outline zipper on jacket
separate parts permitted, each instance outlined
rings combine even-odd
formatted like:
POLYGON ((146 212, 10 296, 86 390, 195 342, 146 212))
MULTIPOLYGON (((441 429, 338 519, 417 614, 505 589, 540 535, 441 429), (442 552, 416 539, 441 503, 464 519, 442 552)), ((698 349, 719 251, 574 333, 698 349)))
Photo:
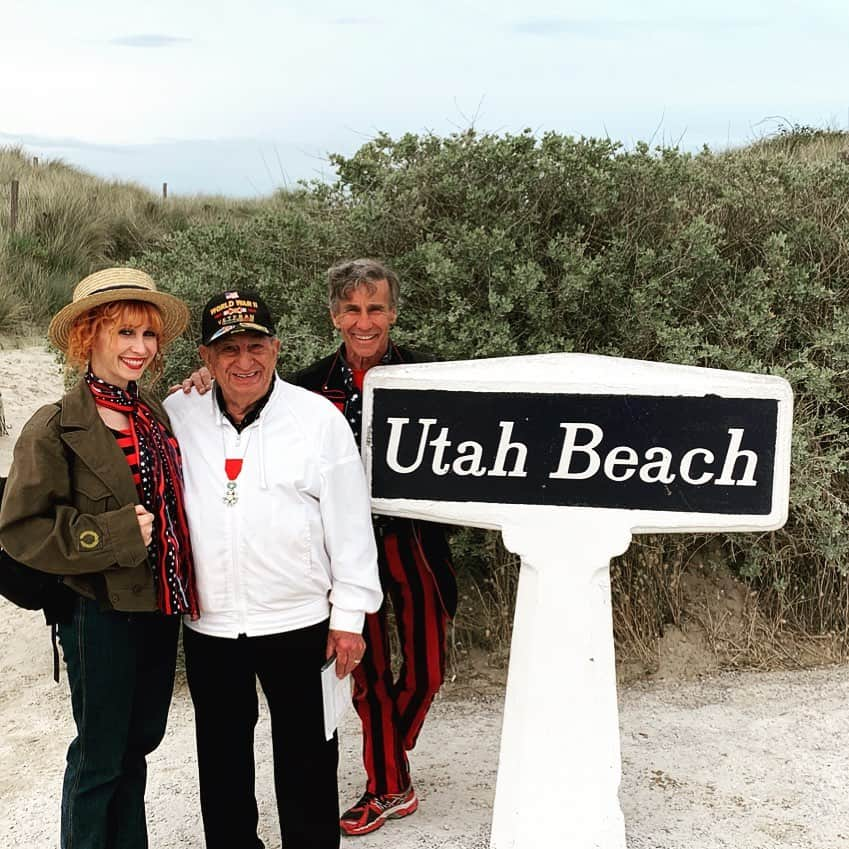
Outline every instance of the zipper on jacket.
MULTIPOLYGON (((233 583, 238 619, 237 629, 238 633, 246 633, 246 605, 241 570, 239 566, 239 547, 241 532, 240 512, 242 507, 237 503, 230 509, 231 527, 231 559, 230 566, 233 579, 233 583)), ((237 453, 241 454, 242 433, 236 431, 235 446, 237 453)), ((228 422, 225 427, 233 425, 228 422)))

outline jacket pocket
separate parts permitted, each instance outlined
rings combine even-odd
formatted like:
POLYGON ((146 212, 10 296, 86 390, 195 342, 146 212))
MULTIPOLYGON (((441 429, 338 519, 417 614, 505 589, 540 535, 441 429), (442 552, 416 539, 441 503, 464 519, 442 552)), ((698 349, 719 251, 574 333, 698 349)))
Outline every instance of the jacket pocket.
POLYGON ((110 501, 113 497, 112 493, 103 481, 92 472, 84 467, 76 467, 73 484, 75 505, 81 513, 99 514, 117 506, 117 503, 110 505, 110 501))

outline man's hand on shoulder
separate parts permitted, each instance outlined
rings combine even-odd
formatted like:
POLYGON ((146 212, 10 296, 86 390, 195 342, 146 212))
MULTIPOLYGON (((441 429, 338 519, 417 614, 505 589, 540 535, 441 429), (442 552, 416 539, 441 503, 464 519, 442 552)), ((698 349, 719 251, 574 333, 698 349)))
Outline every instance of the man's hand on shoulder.
POLYGON ((352 672, 363 656, 365 651, 365 642, 361 634, 352 632, 331 629, 328 635, 326 657, 329 658, 336 654, 336 674, 339 679, 352 672))
POLYGON ((207 394, 212 387, 212 379, 211 374, 205 365, 195 371, 181 383, 171 386, 168 391, 168 395, 181 390, 184 394, 189 395, 194 388, 201 395, 207 394))

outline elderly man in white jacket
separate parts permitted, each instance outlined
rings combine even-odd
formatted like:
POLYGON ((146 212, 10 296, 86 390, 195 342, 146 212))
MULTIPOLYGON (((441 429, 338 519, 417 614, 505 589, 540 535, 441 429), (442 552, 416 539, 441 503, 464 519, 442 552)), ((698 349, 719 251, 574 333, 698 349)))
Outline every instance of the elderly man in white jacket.
POLYGON ((206 395, 174 393, 165 404, 184 456, 186 499, 202 616, 184 625, 186 672, 195 710, 201 804, 207 849, 262 849, 254 787, 253 735, 258 713, 257 678, 268 702, 272 728, 275 786, 283 844, 289 849, 331 849, 339 845, 336 738, 325 740, 319 667, 335 654, 337 676, 347 675, 359 661, 366 646, 361 635, 365 613, 376 611, 382 600, 367 490, 359 454, 347 422, 329 401, 278 379, 275 370, 279 344, 268 308, 254 292, 228 291, 210 299, 203 312, 201 356, 215 379, 215 391, 206 395))

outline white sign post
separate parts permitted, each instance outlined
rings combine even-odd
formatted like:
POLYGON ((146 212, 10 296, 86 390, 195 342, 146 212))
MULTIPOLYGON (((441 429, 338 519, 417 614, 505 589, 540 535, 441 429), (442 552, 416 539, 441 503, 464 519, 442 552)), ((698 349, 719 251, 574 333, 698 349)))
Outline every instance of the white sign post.
POLYGON ((609 559, 626 551, 633 533, 774 530, 787 520, 793 394, 785 380, 766 376, 576 354, 555 354, 487 360, 394 366, 369 370, 365 384, 363 452, 376 513, 502 530, 505 546, 521 558, 491 836, 491 849, 540 849, 561 845, 575 849, 625 849, 625 829, 618 797, 621 770, 609 575, 609 559))

